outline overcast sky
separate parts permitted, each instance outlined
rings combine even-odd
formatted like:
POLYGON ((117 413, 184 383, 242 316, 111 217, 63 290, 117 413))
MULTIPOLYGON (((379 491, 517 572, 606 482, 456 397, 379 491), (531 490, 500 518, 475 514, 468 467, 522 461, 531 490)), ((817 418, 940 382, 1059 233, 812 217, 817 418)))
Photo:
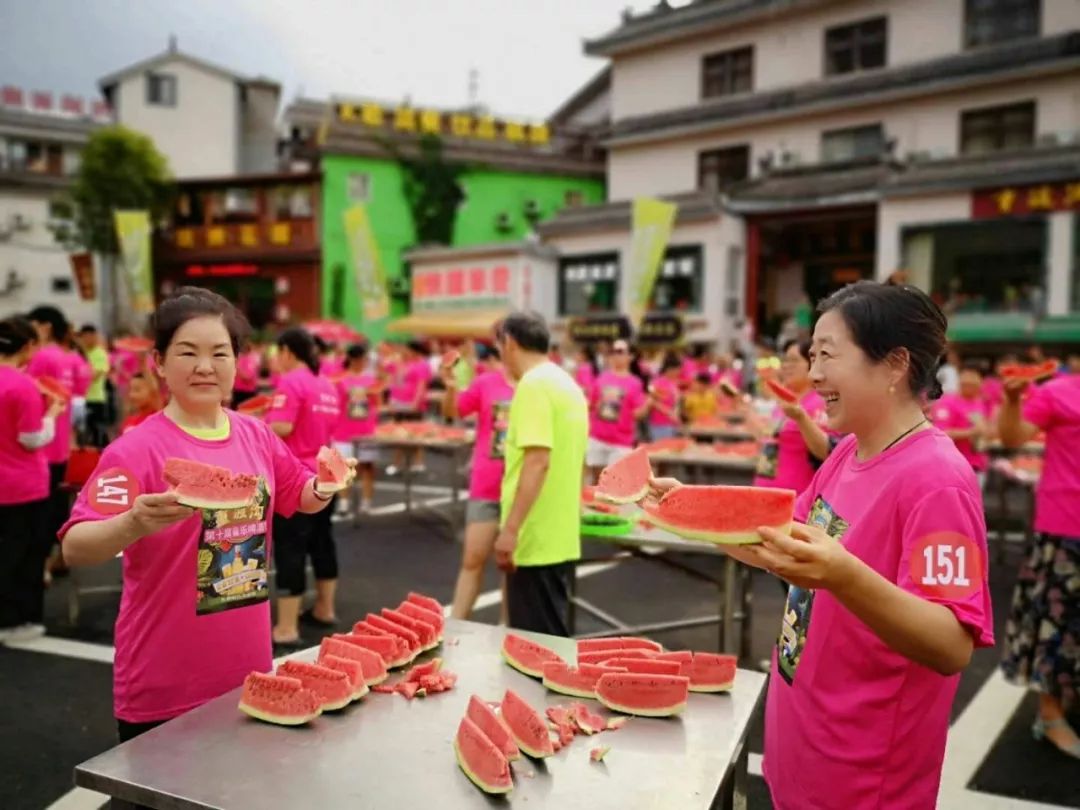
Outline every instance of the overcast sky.
POLYGON ((181 50, 244 74, 263 74, 283 83, 285 102, 298 92, 319 98, 335 93, 450 107, 468 102, 469 69, 479 71, 479 100, 498 114, 543 119, 605 64, 582 54, 582 40, 603 34, 618 25, 622 8, 648 9, 656 0, 0 0, 0 84, 90 96, 97 93, 97 78, 164 50, 169 34, 176 34, 181 50))

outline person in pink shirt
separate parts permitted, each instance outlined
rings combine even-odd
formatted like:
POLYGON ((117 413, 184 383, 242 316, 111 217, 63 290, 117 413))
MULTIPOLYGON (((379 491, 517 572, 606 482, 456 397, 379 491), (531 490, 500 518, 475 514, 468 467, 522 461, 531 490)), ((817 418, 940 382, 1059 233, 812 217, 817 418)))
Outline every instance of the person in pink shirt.
MULTIPOLYGON (((432 374, 426 347, 422 342, 414 341, 406 345, 401 361, 396 365, 396 374, 389 390, 389 407, 396 421, 416 421, 422 419, 427 407, 427 393, 432 374)), ((395 451, 394 460, 386 469, 387 474, 393 476, 408 462, 403 451, 395 451)), ((419 449, 413 451, 412 472, 421 472, 425 470, 423 451, 419 449)))
POLYGON ((599 368, 595 351, 589 345, 580 345, 575 354, 575 366, 573 372, 573 377, 588 398, 591 394, 592 388, 599 373, 599 368))
POLYGON ((631 359, 629 345, 624 339, 614 341, 608 358, 607 369, 597 377, 589 397, 590 411, 590 431, 586 462, 594 482, 602 468, 622 457, 632 449, 636 438, 637 422, 645 416, 650 406, 641 380, 629 371, 631 359))
MULTIPOLYGON (((472 454, 469 495, 466 511, 466 526, 463 554, 454 592, 451 614, 454 618, 469 619, 482 584, 485 565, 491 556, 499 529, 501 487, 504 469, 505 444, 510 404, 514 389, 498 358, 497 350, 491 349, 490 369, 476 376, 465 390, 459 394, 453 368, 442 368, 441 376, 447 392, 443 402, 443 415, 452 420, 476 415, 476 435, 472 454)), ((502 618, 506 620, 506 605, 503 599, 502 618)))
POLYGON ((1080 738, 1065 717, 1080 706, 1080 647, 1076 644, 1080 627, 1080 585, 1076 579, 1080 566, 1080 388, 1080 376, 1068 375, 1034 387, 1013 379, 1005 383, 1004 400, 997 423, 1003 445, 1014 449, 1033 439, 1040 431, 1045 432, 1044 465, 1036 490, 1033 538, 1015 587, 1007 623, 1003 669, 1008 681, 1039 691, 1039 706, 1033 732, 1036 739, 1045 739, 1071 757, 1080 758, 1080 738))
POLYGON ((681 377, 681 362, 674 354, 667 354, 660 365, 659 373, 651 381, 648 387, 648 427, 650 440, 655 441, 677 435, 681 427, 680 408, 681 394, 679 384, 681 377))
POLYGON ((989 405, 983 396, 983 377, 978 367, 969 364, 962 366, 958 376, 958 391, 954 394, 947 394, 931 405, 932 422, 954 440, 959 451, 975 470, 981 487, 984 483, 988 460, 986 454, 979 449, 980 442, 988 436, 991 414, 989 405))
MULTIPOLYGON (((941 394, 935 373, 946 346, 946 317, 918 288, 862 281, 845 287, 822 302, 812 338, 810 379, 825 402, 829 430, 846 434, 796 501, 792 531, 759 528, 762 543, 724 549, 734 558, 777 575, 791 584, 773 657, 765 713, 764 774, 777 810, 828 808, 870 810, 929 810, 936 806, 950 713, 961 673, 976 648, 994 645, 987 571, 986 529, 980 492, 972 470, 950 439, 925 419, 921 399, 941 394)), ((677 483, 663 478, 653 484, 659 494, 677 483)))
MULTIPOLYGON (((295 647, 301 643, 298 624, 299 619, 325 630, 336 626, 335 601, 338 567, 332 528, 332 509, 310 515, 304 513, 274 517, 276 538, 275 558, 278 594, 273 641, 280 646, 295 647), (316 581, 316 601, 313 607, 300 616, 301 601, 306 589, 305 564, 310 557, 316 581)), ((265 417, 266 422, 300 461, 313 473, 318 472, 317 455, 321 447, 330 444, 341 417, 339 393, 331 381, 317 375, 320 360, 313 337, 304 328, 294 327, 282 332, 277 341, 280 376, 271 406, 265 417)))
POLYGON ((236 380, 233 392, 232 406, 236 408, 258 393, 260 368, 262 364, 262 354, 257 344, 251 342, 237 358, 236 380))
POLYGON ((201 288, 183 287, 161 303, 153 316, 154 361, 171 394, 167 406, 105 448, 100 463, 84 487, 60 533, 65 557, 71 566, 94 565, 123 556, 123 591, 115 629, 114 710, 122 742, 239 686, 250 671, 267 672, 272 666, 268 577, 270 552, 274 544, 271 515, 323 511, 330 501, 316 492, 314 475, 261 420, 224 409, 234 383, 236 355, 249 327, 242 314, 221 296, 201 288), (210 464, 257 478, 257 494, 249 505, 240 509, 197 510, 181 505, 162 474, 167 460, 175 458, 210 464))
POLYGON ((49 469, 42 448, 51 441, 55 428, 55 418, 63 412, 65 405, 62 400, 43 396, 34 380, 21 370, 28 361, 37 339, 37 332, 26 318, 12 316, 0 321, 0 642, 28 640, 43 634, 43 570, 53 538, 44 520, 48 513, 49 469))
MULTIPOLYGON (((349 347, 346 354, 346 366, 337 384, 341 406, 341 418, 333 434, 335 445, 345 458, 357 458, 361 490, 360 511, 366 511, 370 509, 374 493, 375 465, 378 460, 378 450, 375 446, 363 443, 375 434, 381 404, 381 384, 367 366, 367 348, 362 344, 356 344, 349 347)), ((346 502, 342 497, 341 504, 346 502)))

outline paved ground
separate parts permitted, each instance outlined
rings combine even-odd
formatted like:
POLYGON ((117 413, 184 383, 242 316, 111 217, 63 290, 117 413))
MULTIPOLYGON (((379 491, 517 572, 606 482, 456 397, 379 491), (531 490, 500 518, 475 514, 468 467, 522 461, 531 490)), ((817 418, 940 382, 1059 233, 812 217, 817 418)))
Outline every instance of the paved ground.
MULTIPOLYGON (((0 648, 0 700, 6 709, 0 731, 0 808, 34 810, 51 806, 68 810, 101 807, 103 797, 86 791, 72 791, 71 774, 74 765, 116 743, 111 710, 111 639, 118 601, 115 591, 84 596, 78 627, 67 621, 68 581, 61 581, 47 594, 48 637, 22 649, 0 648)), ((981 651, 961 680, 945 766, 941 808, 1009 808, 1036 810, 1057 807, 1080 807, 1080 765, 1031 739, 1029 730, 1035 698, 1004 683, 996 673, 997 651, 981 651)), ((345 522, 336 524, 343 571, 339 614, 343 622, 398 600, 407 589, 423 590, 443 600, 449 599, 459 554, 456 534, 444 493, 424 488, 415 497, 444 502, 430 509, 406 515, 400 509, 400 487, 380 487, 376 504, 384 514, 366 518, 358 529, 345 522)), ((613 567, 591 566, 579 582, 579 596, 628 623, 651 622, 714 612, 717 599, 714 587, 676 570, 645 561, 633 560, 613 567)), ((755 578, 751 654, 744 667, 769 655, 779 621, 782 593, 776 582, 764 576, 755 578)), ((999 636, 1021 547, 1008 546, 1005 560, 992 569, 992 585, 999 636)), ((655 636, 669 648, 716 649, 716 629, 705 627, 655 636)), ((118 565, 107 565, 82 575, 81 584, 109 584, 118 581, 118 565)), ((751 787, 751 808, 771 808, 763 780, 754 777, 751 787)), ((484 597, 475 619, 490 622, 498 620, 494 593, 484 597)), ((604 628, 596 620, 584 615, 579 622, 580 633, 604 628)), ((751 751, 761 752, 761 728, 753 733, 751 751)), ((490 573, 484 590, 494 591, 498 580, 490 573)), ((760 773, 760 757, 754 757, 750 769, 760 773)), ((603 554, 603 549, 589 545, 587 555, 603 554)), ((719 560, 704 560, 705 565, 718 570, 719 560)), ((703 557, 689 561, 701 566, 703 557)))

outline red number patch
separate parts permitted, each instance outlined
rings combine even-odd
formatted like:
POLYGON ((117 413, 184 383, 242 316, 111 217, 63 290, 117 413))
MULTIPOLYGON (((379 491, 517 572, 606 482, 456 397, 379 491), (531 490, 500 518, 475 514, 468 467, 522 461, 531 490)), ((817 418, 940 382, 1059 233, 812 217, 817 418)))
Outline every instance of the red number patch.
POLYGON ((983 582, 984 561, 982 551, 972 539, 955 532, 937 532, 922 538, 914 544, 909 561, 911 577, 915 585, 927 595, 949 599, 964 599, 981 589, 983 582))
POLYGON ((129 471, 118 467, 114 467, 102 472, 87 483, 88 490, 87 499, 92 509, 102 514, 117 514, 129 510, 140 493, 140 487, 133 474, 129 471))

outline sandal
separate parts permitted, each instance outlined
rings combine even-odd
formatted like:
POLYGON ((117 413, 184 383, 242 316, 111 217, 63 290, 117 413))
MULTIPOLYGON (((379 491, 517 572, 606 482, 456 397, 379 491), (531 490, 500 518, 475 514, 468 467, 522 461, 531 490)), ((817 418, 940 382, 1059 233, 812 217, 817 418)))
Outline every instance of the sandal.
POLYGON ((1051 729, 1058 728, 1067 728, 1072 729, 1064 718, 1059 718, 1047 721, 1040 718, 1036 719, 1032 729, 1033 736, 1036 740, 1045 741, 1051 744, 1064 754, 1073 758, 1080 759, 1080 739, 1067 747, 1062 746, 1046 736, 1046 732, 1051 729))

